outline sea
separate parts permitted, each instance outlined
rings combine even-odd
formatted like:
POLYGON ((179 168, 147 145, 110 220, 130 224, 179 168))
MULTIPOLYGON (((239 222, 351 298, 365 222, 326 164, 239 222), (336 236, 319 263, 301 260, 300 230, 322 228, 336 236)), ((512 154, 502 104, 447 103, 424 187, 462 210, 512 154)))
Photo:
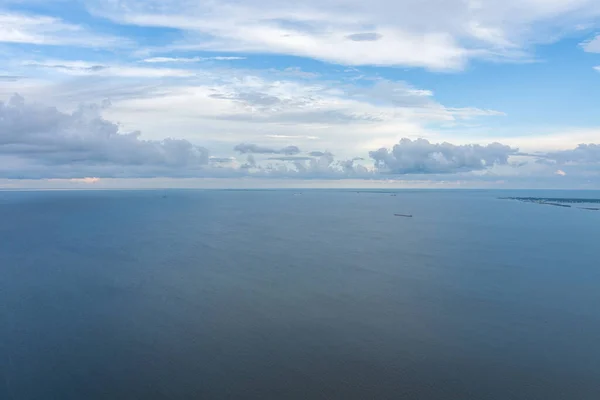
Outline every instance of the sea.
POLYGON ((294 190, 0 191, 0 400, 45 399, 408 399, 429 400, 600 400, 600 211, 507 200, 500 197, 522 196, 600 199, 600 191, 399 190, 294 190))

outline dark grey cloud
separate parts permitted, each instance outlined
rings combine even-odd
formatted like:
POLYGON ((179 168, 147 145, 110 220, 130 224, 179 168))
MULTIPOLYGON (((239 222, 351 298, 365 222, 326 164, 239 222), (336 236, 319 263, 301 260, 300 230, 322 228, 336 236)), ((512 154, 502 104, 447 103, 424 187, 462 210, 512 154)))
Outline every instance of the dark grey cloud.
POLYGON ((436 174, 466 172, 485 169, 496 164, 503 165, 507 164, 509 156, 516 154, 518 150, 499 143, 493 143, 486 146, 476 145, 455 145, 448 143, 435 144, 423 139, 412 140, 404 138, 391 149, 382 148, 368 153, 379 169, 397 174, 436 174))
POLYGON ((249 143, 242 143, 235 146, 233 149, 241 154, 272 154, 295 155, 300 153, 300 149, 296 146, 288 146, 280 149, 276 149, 249 143))
POLYGON ((562 164, 571 163, 600 163, 600 144, 580 144, 574 149, 554 152, 548 153, 542 157, 542 159, 556 161, 554 162, 562 164))
MULTIPOLYGON (((6 103, 0 102, 0 156, 5 164, 9 161, 20 168, 11 171, 20 177, 25 172, 35 169, 38 173, 53 176, 55 172, 60 171, 62 176, 71 173, 73 177, 80 177, 82 173, 99 177, 120 176, 166 176, 195 174, 209 163, 209 153, 206 148, 194 145, 186 140, 168 138, 160 141, 142 140, 139 132, 121 132, 118 125, 103 118, 101 112, 108 102, 98 105, 83 105, 71 113, 64 113, 53 107, 27 103, 23 97, 15 95, 6 103)), ((0 171, 6 176, 12 168, 0 171)))
POLYGON ((376 41, 382 38, 382 35, 374 32, 365 32, 363 33, 357 33, 346 36, 346 39, 353 41, 376 41))

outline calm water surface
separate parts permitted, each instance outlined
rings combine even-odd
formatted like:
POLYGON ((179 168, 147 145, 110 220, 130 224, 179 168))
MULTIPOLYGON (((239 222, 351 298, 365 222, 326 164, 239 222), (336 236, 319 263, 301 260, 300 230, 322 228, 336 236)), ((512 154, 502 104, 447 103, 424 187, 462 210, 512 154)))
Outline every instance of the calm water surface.
POLYGON ((600 212, 499 200, 500 196, 600 197, 598 192, 401 191, 395 193, 334 191, 236 191, 179 191, 37 192, 0 192, 0 399, 299 399, 600 400, 600 212), (394 217, 393 213, 412 214, 413 218, 394 217))

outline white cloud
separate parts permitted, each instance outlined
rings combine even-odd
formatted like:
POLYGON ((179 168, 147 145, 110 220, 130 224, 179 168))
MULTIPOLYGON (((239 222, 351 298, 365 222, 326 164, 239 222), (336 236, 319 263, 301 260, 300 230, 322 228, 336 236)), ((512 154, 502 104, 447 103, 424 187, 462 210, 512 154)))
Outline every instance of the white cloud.
POLYGON ((83 178, 74 178, 70 179, 70 182, 76 183, 93 184, 100 182, 100 178, 96 177, 85 177, 83 178))
POLYGON ((85 76, 85 75, 102 76, 130 77, 137 78, 184 77, 192 77, 197 74, 192 71, 183 69, 163 68, 151 68, 123 65, 111 65, 100 63, 96 63, 85 61, 47 60, 42 61, 26 61, 22 64, 27 67, 32 67, 43 68, 57 71, 63 74, 85 76))
POLYGON ((486 58, 520 60, 532 58, 528 53, 531 44, 553 41, 579 26, 587 25, 600 15, 600 3, 594 0, 376 0, 368 2, 349 0, 342 4, 335 0, 306 0, 300 3, 255 0, 207 2, 184 2, 177 0, 152 0, 141 2, 132 0, 106 3, 90 3, 90 9, 99 14, 127 24, 178 28, 186 32, 186 39, 174 45, 170 49, 270 53, 296 55, 349 65, 397 65, 419 67, 441 70, 462 68, 470 58, 486 58))
POLYGON ((65 23, 61 19, 49 16, 35 15, 28 15, 8 12, 0 10, 0 42, 21 44, 54 45, 84 47, 98 48, 113 47, 120 47, 130 44, 128 40, 110 36, 94 34, 80 25, 65 23))
POLYGON ((435 94, 427 88, 415 87, 406 82, 377 79, 367 79, 359 81, 331 80, 285 77, 274 74, 271 70, 255 71, 211 67, 194 70, 179 70, 172 76, 168 75, 169 68, 153 68, 149 66, 100 64, 81 61, 47 60, 31 63, 37 72, 46 74, 53 81, 45 81, 42 74, 38 78, 4 83, 0 87, 0 99, 17 91, 32 99, 41 99, 64 110, 74 109, 79 102, 94 102, 109 97, 113 105, 102 113, 110 121, 118 121, 122 131, 142 130, 144 139, 162 141, 167 134, 209 147, 220 158, 230 156, 234 146, 240 143, 259 143, 274 150, 293 145, 306 150, 329 150, 341 158, 367 157, 369 151, 383 147, 390 148, 403 137, 414 139, 425 137, 435 142, 448 141, 457 145, 477 143, 482 145, 495 141, 523 149, 528 152, 562 150, 575 147, 579 143, 597 142, 598 130, 541 131, 518 135, 514 132, 486 130, 484 126, 470 127, 472 119, 504 115, 499 111, 445 106, 436 101, 435 94), (146 79, 150 77, 178 77, 180 71, 194 76, 186 79, 146 79), (127 73, 120 73, 127 68, 135 68, 127 73))
POLYGON ((586 41, 581 44, 581 46, 584 50, 584 51, 592 53, 600 53, 600 35, 598 35, 590 40, 586 41))
POLYGON ((224 61, 245 60, 247 57, 231 56, 217 56, 213 57, 155 57, 147 58, 141 61, 148 63, 192 63, 204 61, 212 61, 210 60, 219 61, 224 61))

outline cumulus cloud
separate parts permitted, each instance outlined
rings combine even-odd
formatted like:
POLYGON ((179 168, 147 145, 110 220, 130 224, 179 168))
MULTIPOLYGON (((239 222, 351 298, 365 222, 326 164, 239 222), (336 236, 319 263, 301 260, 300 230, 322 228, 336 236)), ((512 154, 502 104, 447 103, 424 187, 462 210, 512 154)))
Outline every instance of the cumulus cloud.
POLYGON ((233 149, 241 154, 272 154, 295 155, 300 153, 300 149, 296 146, 288 146, 280 149, 276 149, 249 143, 242 143, 235 146, 233 149))
POLYGON ((34 177, 38 175, 80 178, 87 176, 101 177, 122 176, 167 176, 193 172, 197 172, 208 163, 209 153, 206 148, 194 145, 186 140, 168 138, 160 141, 142 140, 139 132, 121 132, 118 125, 103 118, 101 112, 110 104, 106 102, 101 105, 83 105, 71 113, 62 112, 55 108, 25 102, 23 97, 15 95, 6 103, 0 102, 0 156, 6 169, 0 169, 0 174, 11 177, 34 177), (10 168, 11 164, 21 168, 10 168))
POLYGON ((554 161, 561 164, 570 163, 600 163, 600 144, 580 144, 574 149, 547 153, 544 157, 544 159, 554 161))
POLYGON ((497 164, 503 165, 507 164, 509 156, 517 153, 517 149, 498 143, 493 143, 486 146, 476 145, 455 145, 448 143, 431 143, 425 139, 412 140, 404 138, 391 149, 384 148, 368 153, 375 162, 376 167, 394 174, 435 174, 465 172, 481 170, 497 164))
POLYGON ((327 153, 322 156, 302 161, 296 161, 293 163, 295 171, 301 175, 316 177, 323 176, 334 178, 351 178, 368 179, 375 176, 374 172, 361 165, 355 163, 355 160, 335 160, 332 154, 327 153))
POLYGON ((595 170, 600 163, 600 144, 581 144, 574 149, 547 153, 521 153, 516 149, 500 143, 456 145, 449 143, 432 143, 424 139, 403 139, 391 148, 382 148, 369 153, 374 165, 368 165, 359 157, 337 159, 328 151, 301 152, 298 146, 268 146, 242 142, 228 151, 219 148, 219 157, 210 157, 207 149, 182 139, 144 140, 138 131, 124 131, 119 125, 104 118, 110 103, 83 105, 70 112, 25 101, 23 97, 16 95, 5 103, 0 102, 0 178, 24 178, 67 179, 79 184, 92 184, 106 178, 177 177, 205 177, 220 178, 243 177, 311 179, 377 179, 391 174, 406 175, 459 173, 461 177, 490 175, 494 177, 523 175, 540 176, 568 175, 568 179, 595 170), (544 160, 545 164, 520 162, 524 157, 544 160), (234 152, 240 153, 238 157, 227 157, 234 152))

